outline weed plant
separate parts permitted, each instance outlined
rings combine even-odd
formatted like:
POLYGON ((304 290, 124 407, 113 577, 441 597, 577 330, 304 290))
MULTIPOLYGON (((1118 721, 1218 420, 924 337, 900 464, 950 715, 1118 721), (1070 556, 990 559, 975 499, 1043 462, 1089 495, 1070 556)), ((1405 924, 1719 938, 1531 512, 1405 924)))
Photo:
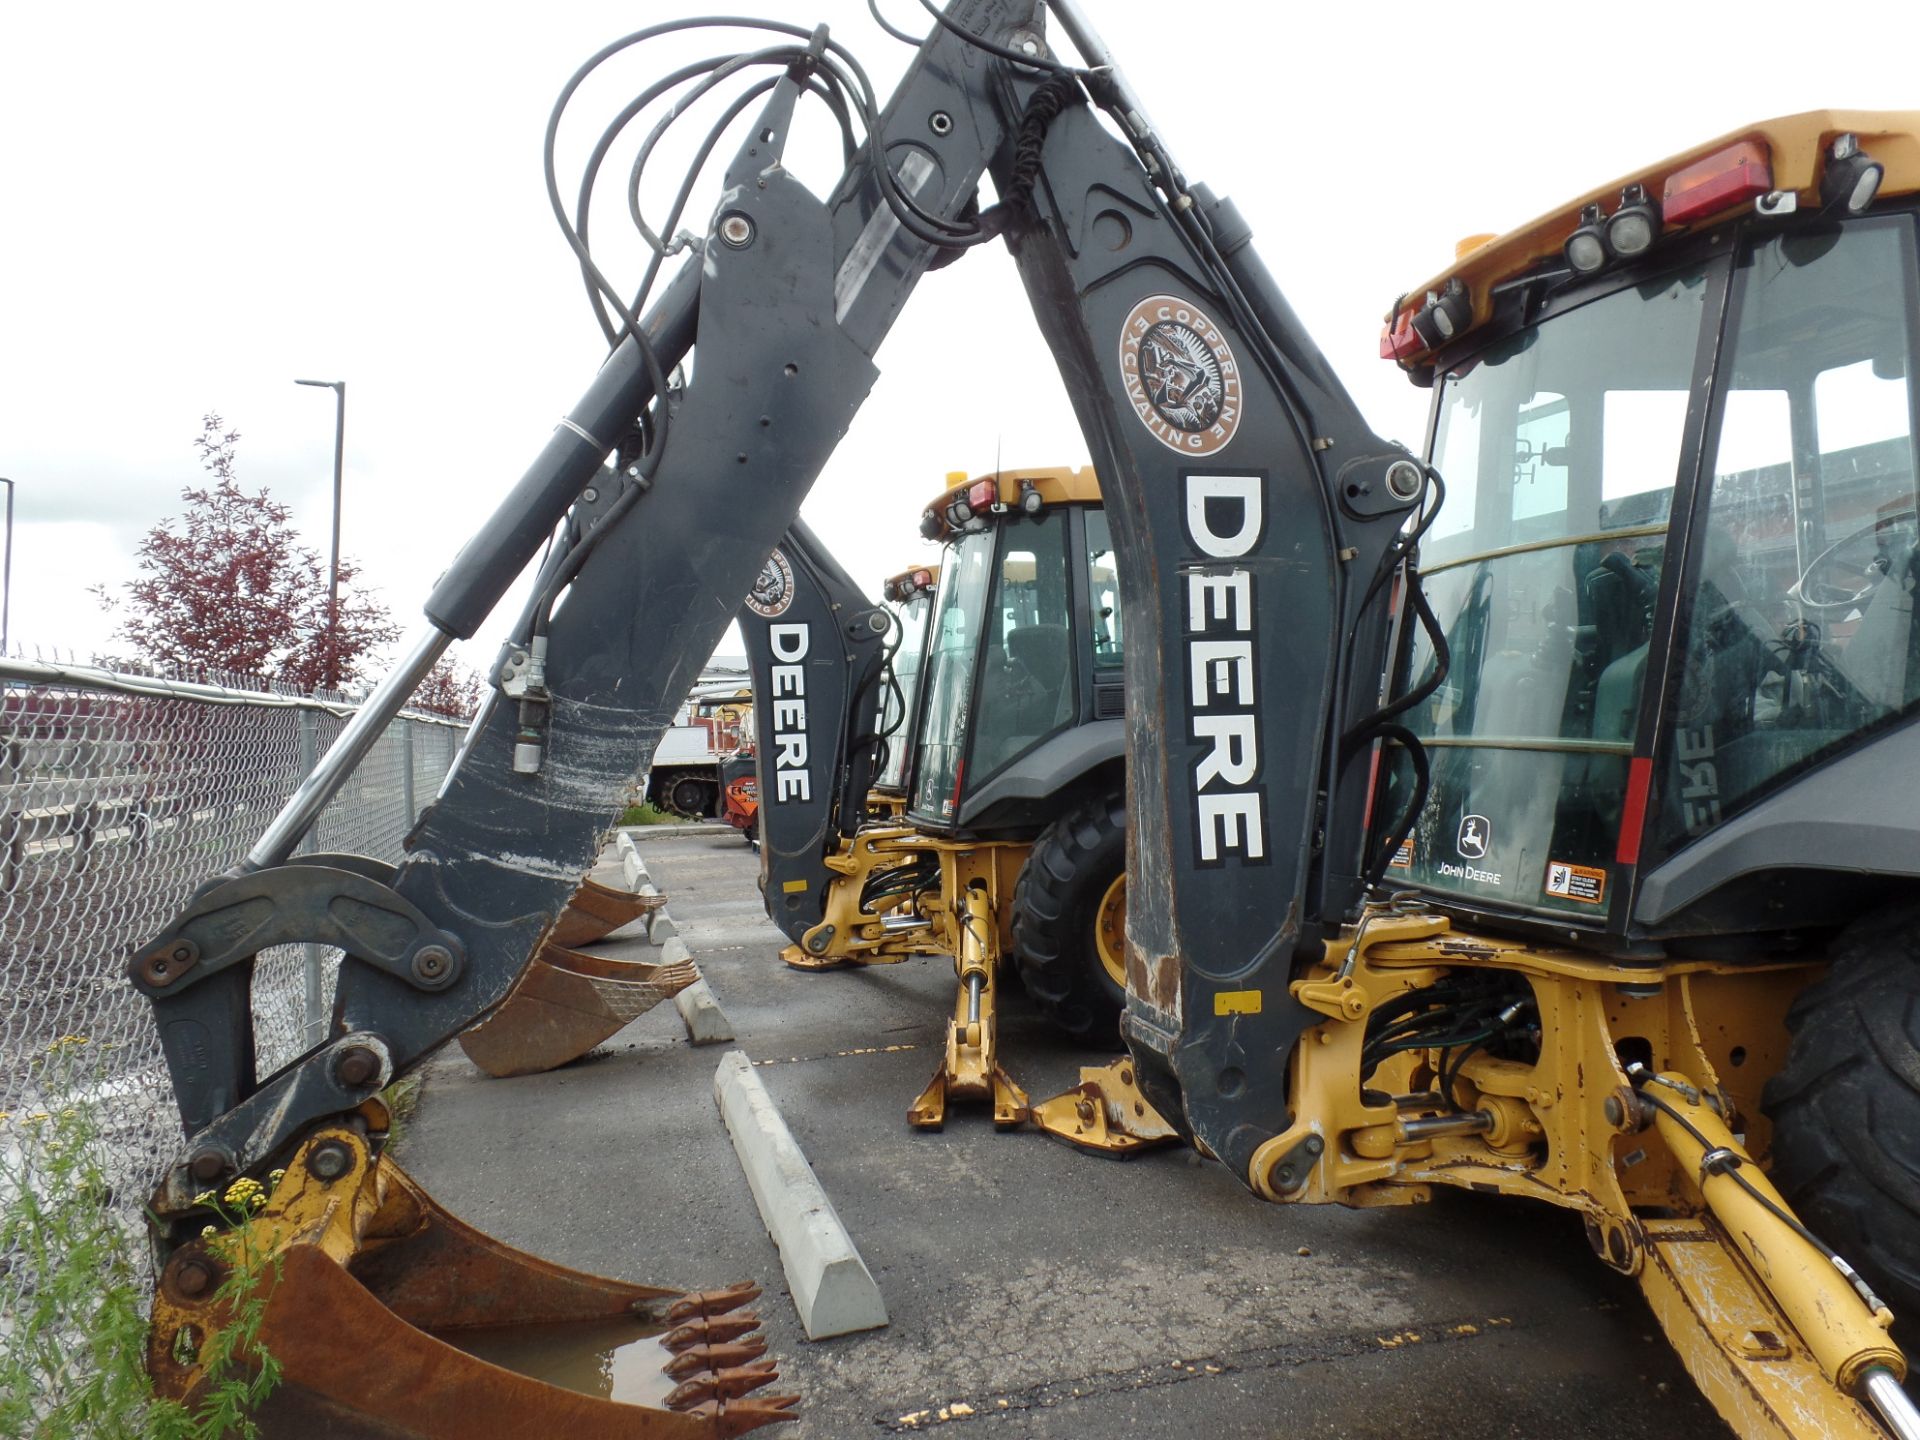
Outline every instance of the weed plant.
POLYGON ((249 1217, 266 1198, 257 1181, 236 1182, 223 1196, 201 1196, 228 1270, 210 1309, 232 1317, 209 1336, 179 1335, 175 1345, 198 1350, 212 1380, 193 1408, 155 1396, 144 1364, 148 1330, 145 1301, 151 1275, 143 1226, 134 1207, 116 1190, 110 1123, 99 1058, 81 1037, 64 1037, 39 1064, 32 1089, 39 1108, 0 1113, 0 1359, 0 1435, 28 1440, 258 1440, 252 1416, 278 1380, 278 1365, 254 1343, 279 1269, 266 1255, 249 1217))

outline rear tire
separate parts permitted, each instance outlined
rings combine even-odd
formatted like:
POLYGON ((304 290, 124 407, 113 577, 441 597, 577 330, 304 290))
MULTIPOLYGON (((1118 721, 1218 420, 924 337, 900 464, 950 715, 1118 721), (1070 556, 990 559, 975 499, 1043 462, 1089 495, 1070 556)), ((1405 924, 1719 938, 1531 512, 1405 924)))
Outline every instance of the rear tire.
POLYGON ((1799 995, 1786 1020, 1792 1039, 1787 1062, 1767 1086, 1764 1104, 1774 1128, 1771 1178, 1808 1227, 1859 1270, 1904 1321, 1920 1319, 1920 907, 1904 906, 1867 917, 1841 933, 1830 948, 1831 968, 1799 995))
POLYGON ((1105 1047, 1117 1043, 1125 998, 1123 948, 1126 809, 1121 795, 1092 797, 1050 824, 1036 841, 1015 887, 1012 929, 1016 968, 1030 997, 1052 1021, 1073 1038, 1105 1047))

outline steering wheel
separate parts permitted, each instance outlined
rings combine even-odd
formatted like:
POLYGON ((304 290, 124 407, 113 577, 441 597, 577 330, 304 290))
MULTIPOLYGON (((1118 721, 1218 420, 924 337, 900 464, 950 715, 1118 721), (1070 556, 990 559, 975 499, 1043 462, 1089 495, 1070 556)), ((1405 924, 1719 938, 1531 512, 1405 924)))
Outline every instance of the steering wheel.
POLYGON ((1904 526, 1911 545, 1916 519, 1916 509, 1909 508, 1889 516, 1880 516, 1829 546, 1809 562, 1787 595, 1806 609, 1820 611, 1847 610, 1860 604, 1887 576, 1887 557, 1881 553, 1880 542, 1889 526, 1904 526))

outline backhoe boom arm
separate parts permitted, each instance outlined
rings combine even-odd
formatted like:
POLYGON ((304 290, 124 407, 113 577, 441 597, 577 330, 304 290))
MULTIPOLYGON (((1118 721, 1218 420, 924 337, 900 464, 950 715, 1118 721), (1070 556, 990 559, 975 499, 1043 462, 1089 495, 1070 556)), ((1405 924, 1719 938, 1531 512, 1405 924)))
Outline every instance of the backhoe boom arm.
MULTIPOLYGON (((778 79, 737 156, 701 245, 644 324, 652 352, 627 338, 518 487, 435 589, 412 665, 423 668, 445 636, 470 635, 563 514, 567 525, 497 678, 501 687, 396 870, 342 857, 287 858, 355 757, 331 758, 254 851, 255 876, 215 883, 133 959, 135 982, 155 1004, 189 1145, 160 1203, 175 1211, 210 1182, 271 1163, 315 1124, 348 1111, 498 1003, 586 869, 652 747, 873 383, 875 352, 922 273, 944 253, 1004 232, 1088 437, 1115 527, 1128 614, 1143 617, 1125 663, 1136 741, 1131 751, 1133 1010, 1128 1026, 1156 1100, 1230 1164, 1264 1139, 1239 1123, 1251 1092, 1283 1093, 1286 1054, 1302 1022, 1286 993, 1296 951, 1358 902, 1366 754, 1342 737, 1379 702, 1389 572, 1406 519, 1428 495, 1422 470, 1369 431, 1256 260, 1231 206, 1182 180, 1111 68, 1072 73, 1049 56, 1035 0, 978 0, 933 31, 878 121, 883 174, 870 145, 823 204, 784 169, 780 157, 806 64, 778 79), (328 1038, 272 1077, 255 1076, 249 995, 254 937, 346 945, 328 1038), (968 229, 976 184, 988 170, 1002 200, 984 229, 968 229), (1087 94, 1120 107, 1124 143, 1095 122, 1087 94), (647 467, 629 463, 629 437, 666 430, 647 467), (690 352, 685 388, 657 394, 663 374, 690 352)), ((411 685, 403 672, 379 693, 395 709, 411 685)), ((365 740, 385 722, 376 708, 354 733, 365 740)))

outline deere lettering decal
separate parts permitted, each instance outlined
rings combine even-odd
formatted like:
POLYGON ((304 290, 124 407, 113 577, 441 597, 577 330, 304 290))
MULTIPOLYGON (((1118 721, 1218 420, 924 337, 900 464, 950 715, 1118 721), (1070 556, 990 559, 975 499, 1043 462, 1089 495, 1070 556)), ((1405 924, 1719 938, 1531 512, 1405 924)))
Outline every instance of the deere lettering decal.
POLYGON ((1266 828, 1267 797, 1260 752, 1262 726, 1257 679, 1255 573, 1242 560, 1257 548, 1265 530, 1265 476, 1261 473, 1188 473, 1182 476, 1185 528, 1191 554, 1183 562, 1186 738, 1194 746, 1192 818, 1198 866, 1267 863, 1266 828))
POLYGON ((784 614, 793 602, 795 590, 794 576, 791 564, 777 547, 770 555, 753 585, 746 600, 747 607, 762 618, 772 619, 784 614))
POLYGON ((1237 429, 1241 412, 1241 385, 1236 362, 1225 335, 1204 311, 1179 297, 1157 295, 1137 303, 1124 322, 1118 353, 1124 389, 1138 418, 1155 437, 1174 451, 1192 457, 1210 456, 1228 445, 1237 429))

